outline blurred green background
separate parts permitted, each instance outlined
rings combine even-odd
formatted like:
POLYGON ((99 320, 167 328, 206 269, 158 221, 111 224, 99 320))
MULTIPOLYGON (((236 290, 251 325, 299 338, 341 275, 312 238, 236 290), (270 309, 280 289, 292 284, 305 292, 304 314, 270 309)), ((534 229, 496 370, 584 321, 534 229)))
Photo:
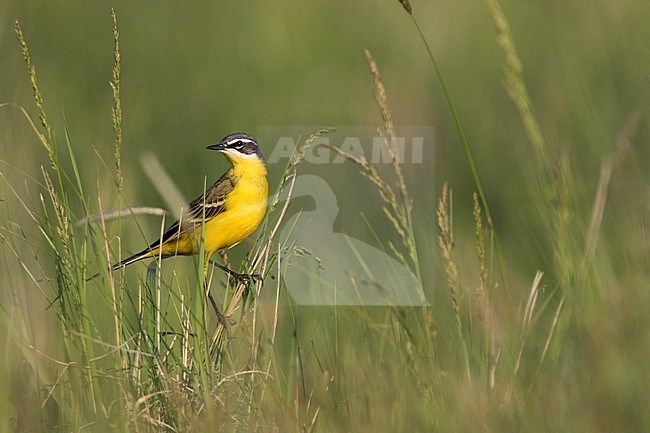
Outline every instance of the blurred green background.
MULTIPOLYGON (((132 204, 162 204, 149 183, 140 177, 139 155, 153 150, 189 199, 203 186, 195 173, 215 173, 215 159, 204 153, 203 146, 234 130, 256 131, 257 127, 272 125, 376 125, 381 120, 372 96, 372 86, 363 50, 368 47, 379 63, 396 125, 426 125, 436 127, 435 155, 427 149, 426 167, 409 167, 408 177, 418 180, 434 166, 437 181, 412 182, 416 213, 430 216, 440 179, 448 179, 458 194, 458 205, 469 209, 473 186, 468 166, 449 112, 414 26, 397 1, 250 4, 197 2, 192 4, 116 2, 122 43, 124 132, 123 156, 126 181, 139 187, 126 189, 132 204)), ((593 200, 601 158, 611 152, 630 110, 648 108, 650 47, 646 22, 649 5, 642 1, 561 2, 508 2, 503 3, 524 67, 524 76, 548 142, 568 149, 578 182, 574 189, 586 216, 593 200)), ((547 247, 532 222, 539 217, 532 201, 530 146, 519 117, 502 84, 502 54, 496 42, 492 21, 484 3, 423 2, 413 5, 444 73, 468 134, 501 234, 517 253, 510 256, 526 268, 527 276, 541 265, 547 247)), ((34 114, 30 85, 13 32, 14 20, 20 19, 35 62, 50 119, 60 132, 64 112, 80 159, 96 162, 93 147, 109 162, 112 152, 110 79, 112 59, 110 5, 73 1, 58 5, 4 0, 1 10, 0 59, 0 101, 20 104, 34 114)), ((3 108, 0 123, 3 159, 31 173, 46 157, 17 109, 3 108)), ((645 169, 650 158, 647 146, 636 145, 623 171, 634 181, 611 195, 613 212, 648 208, 645 169)), ((332 166, 330 182, 349 181, 355 169, 332 166)), ((82 167, 83 176, 92 180, 100 174, 97 163, 82 167)), ((353 194, 338 194, 343 209, 358 205, 353 194)), ((362 224, 349 217, 346 229, 361 236, 362 224)), ((648 128, 644 121, 637 143, 647 142, 648 128)), ((368 188, 359 176, 351 178, 352 188, 368 188)))
MULTIPOLYGON (((141 170, 140 158, 144 151, 153 151, 187 197, 192 199, 203 187, 202 173, 211 181, 227 167, 223 159, 205 152, 203 147, 236 130, 255 132, 267 126, 336 126, 381 124, 364 50, 369 49, 380 67, 395 125, 434 126, 435 149, 425 149, 425 163, 406 166, 405 174, 414 203, 415 226, 429 294, 441 302, 445 278, 437 254, 434 211, 443 179, 454 189, 455 222, 461 276, 476 277, 471 200, 475 186, 451 114, 415 26, 396 0, 366 0, 351 2, 115 2, 121 40, 125 195, 129 205, 164 206, 164 202, 141 170)), ((611 154, 630 114, 638 110, 641 119, 632 143, 614 167, 598 243, 598 265, 609 272, 606 281, 596 279, 585 291, 610 293, 617 301, 615 318, 627 324, 610 335, 599 327, 593 335, 589 330, 601 317, 586 316, 575 335, 595 351, 601 343, 609 348, 603 356, 591 360, 596 372, 616 372, 594 385, 598 392, 583 415, 590 421, 603 404, 618 411, 610 418, 572 426, 578 431, 587 424, 597 430, 611 426, 639 427, 641 420, 627 411, 642 410, 636 387, 648 375, 638 370, 628 376, 623 350, 634 346, 634 365, 650 362, 647 320, 639 322, 650 303, 648 293, 650 238, 647 222, 650 212, 650 122, 646 121, 650 103, 650 2, 640 0, 512 1, 500 2, 509 20, 533 106, 548 144, 565 151, 571 162, 572 229, 578 237, 586 231, 594 202, 603 158, 611 154), (627 398, 614 404, 609 400, 618 394, 627 398)), ((502 244, 514 309, 524 304, 535 271, 544 270, 549 290, 558 288, 553 259, 554 242, 544 228, 552 214, 539 199, 531 145, 519 115, 503 86, 503 59, 489 11, 483 2, 415 1, 413 9, 438 60, 468 136, 502 244)), ((105 207, 113 207, 117 193, 98 155, 113 167, 112 96, 109 84, 113 59, 110 3, 81 1, 49 2, 1 0, 0 7, 0 103, 20 104, 37 120, 30 83, 14 32, 14 22, 19 19, 35 63, 49 118, 62 144, 64 114, 83 178, 88 191, 102 190, 105 207)), ((388 239, 396 239, 371 186, 350 164, 300 168, 324 177, 335 191, 341 210, 334 228, 369 242, 375 242, 360 212, 388 239)), ((16 107, 0 107, 0 172, 33 208, 39 204, 38 192, 25 176, 41 177, 39 165, 47 163, 47 156, 24 116, 16 107)), ((2 186, 2 219, 17 222, 26 218, 10 189, 2 186)), ((5 258, 3 285, 14 285, 23 278, 5 258)), ((48 314, 40 309, 47 302, 36 289, 25 295, 39 306, 34 321, 48 314)), ((124 242, 126 252, 137 250, 144 240, 139 234, 124 242)), ((271 184, 278 181, 283 165, 269 167, 271 184)), ((150 240, 160 229, 154 221, 145 237, 150 240)), ((260 143, 267 156, 272 149, 260 143)))

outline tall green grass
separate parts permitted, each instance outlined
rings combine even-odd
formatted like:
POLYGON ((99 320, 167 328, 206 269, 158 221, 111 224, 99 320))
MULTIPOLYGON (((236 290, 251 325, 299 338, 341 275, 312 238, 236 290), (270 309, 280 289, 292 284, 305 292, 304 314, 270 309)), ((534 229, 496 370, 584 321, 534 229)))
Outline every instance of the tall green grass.
POLYGON ((443 71, 417 18, 417 8, 401 0, 424 46, 414 46, 428 56, 449 107, 477 192, 465 197, 454 192, 453 182, 445 183, 439 192, 429 189, 427 198, 412 192, 393 147, 395 128, 378 60, 366 52, 375 99, 381 115, 381 134, 392 158, 390 173, 380 172, 365 159, 330 146, 355 166, 376 195, 390 228, 400 242, 383 245, 416 274, 431 307, 309 307, 293 305, 282 282, 288 253, 277 234, 291 206, 291 193, 304 153, 326 129, 308 138, 280 174, 269 212, 241 265, 243 271, 262 273, 266 280, 251 284, 233 283, 212 268, 204 285, 201 259, 173 259, 114 273, 107 269, 121 257, 122 239, 135 233, 126 226, 136 226, 144 234, 144 210, 129 206, 129 186, 123 171, 120 33, 113 10, 112 110, 114 161, 108 164, 98 152, 97 161, 112 187, 86 184, 75 155, 74 128, 66 123, 60 133, 52 126, 26 39, 18 22, 15 27, 41 122, 33 127, 48 162, 37 179, 19 173, 20 182, 11 181, 3 172, 16 169, 3 165, 2 186, 6 200, 19 206, 0 220, 7 286, 2 298, 0 329, 6 349, 0 375, 7 391, 0 393, 0 431, 283 431, 642 431, 648 428, 645 366, 648 362, 647 255, 604 250, 601 234, 611 181, 639 127, 641 115, 632 110, 612 153, 604 158, 590 213, 575 204, 574 156, 559 146, 549 145, 534 108, 506 16, 495 0, 486 1, 504 57, 505 89, 516 108, 531 146, 532 195, 541 214, 528 224, 542 223, 549 239, 543 250, 551 259, 525 282, 510 269, 514 247, 504 245, 487 193, 499 187, 484 177, 443 71), (412 208, 421 200, 434 201, 437 195, 436 213, 416 220, 412 208), (205 291, 210 291, 232 325, 228 331, 213 315, 205 291), (625 272, 617 270, 610 256, 621 253, 631 265, 625 272), (471 216, 458 215, 459 203, 470 203, 471 216), (423 252, 436 248, 437 258, 431 262, 423 252), (431 267, 447 278, 429 279, 431 267), (458 221, 473 221, 471 230, 458 226, 458 221), (30 200, 30 191, 38 191, 38 200, 30 200), (109 213, 115 207, 134 210, 109 213), (97 269, 98 279, 86 281, 97 269))

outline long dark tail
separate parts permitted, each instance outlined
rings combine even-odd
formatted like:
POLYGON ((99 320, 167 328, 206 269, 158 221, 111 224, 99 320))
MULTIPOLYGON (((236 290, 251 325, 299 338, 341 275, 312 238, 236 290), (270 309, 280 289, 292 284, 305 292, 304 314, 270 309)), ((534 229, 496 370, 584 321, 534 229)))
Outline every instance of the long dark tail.
MULTIPOLYGON (((151 248, 148 248, 123 260, 113 265, 109 268, 113 271, 123 268, 131 264, 144 259, 152 257, 152 252, 151 248)), ((86 279, 86 281, 92 280, 98 277, 101 273, 100 271, 92 276, 86 279)))

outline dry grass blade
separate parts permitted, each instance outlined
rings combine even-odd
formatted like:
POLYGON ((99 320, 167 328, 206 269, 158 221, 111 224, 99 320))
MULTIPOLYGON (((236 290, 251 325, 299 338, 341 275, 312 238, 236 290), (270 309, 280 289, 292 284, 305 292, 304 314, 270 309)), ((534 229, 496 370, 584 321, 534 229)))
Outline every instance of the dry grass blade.
MULTIPOLYGON (((109 267, 108 271, 109 283, 111 290, 111 297, 115 330, 116 345, 118 348, 121 344, 121 336, 120 338, 121 331, 116 288, 113 269, 109 267)), ((101 231, 103 239, 107 263, 111 264, 110 250, 106 228, 105 219, 100 217, 101 227, 101 231)), ((98 204, 101 213, 99 214, 103 215, 102 208, 103 208, 100 191, 97 187, 98 192, 97 196, 98 204)), ((121 351, 117 352, 118 361, 121 365, 121 351)))
POLYGON ((80 227, 92 222, 106 222, 132 216, 167 216, 168 212, 161 208, 142 206, 144 207, 139 207, 119 209, 110 210, 85 217, 75 221, 74 225, 80 227))
POLYGON ((536 274, 532 285, 529 294, 524 310, 524 314, 522 318, 521 331, 521 343, 514 369, 514 374, 516 375, 520 368, 522 356, 526 340, 525 339, 525 333, 532 323, 532 318, 538 296, 540 286, 544 273, 539 270, 536 274))
POLYGON ((142 153, 140 157, 140 164, 144 173, 150 179, 151 183, 158 192, 164 201, 167 209, 171 210, 172 216, 176 219, 180 219, 183 214, 183 208, 187 207, 188 200, 180 190, 176 182, 162 164, 157 155, 153 152, 148 151, 142 153))
POLYGON ((530 326, 538 295, 540 286, 544 273, 538 270, 534 279, 524 311, 524 315, 522 319, 522 334, 528 326, 530 326))
POLYGON ((601 166, 598 184, 589 224, 585 240, 585 250, 581 273, 584 273, 586 267, 591 261, 595 253, 605 208, 611 176, 614 168, 631 146, 630 144, 637 132, 641 118, 641 112, 638 110, 634 110, 629 113, 625 124, 617 139, 616 147, 613 153, 604 157, 601 166))
MULTIPOLYGON (((275 300, 272 331, 270 341, 270 346, 275 349, 277 331, 278 329, 279 309, 280 293, 282 278, 281 256, 282 252, 280 247, 278 245, 276 267, 277 276, 277 280, 275 300)), ((266 369, 266 373, 267 377, 270 377, 270 373, 273 357, 269 356, 266 369)), ((267 383, 265 380, 261 393, 261 397, 262 401, 266 390, 267 383)))
POLYGON ((544 361, 550 345, 551 340, 553 336, 555 330, 556 330, 559 319, 560 314, 566 298, 563 296, 555 312, 549 333, 543 351, 540 361, 540 365, 544 361))

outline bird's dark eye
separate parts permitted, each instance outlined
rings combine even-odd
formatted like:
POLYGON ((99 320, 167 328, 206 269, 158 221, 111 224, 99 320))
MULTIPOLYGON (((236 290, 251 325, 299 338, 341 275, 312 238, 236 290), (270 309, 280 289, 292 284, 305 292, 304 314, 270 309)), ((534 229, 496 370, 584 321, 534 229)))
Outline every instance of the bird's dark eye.
POLYGON ((244 143, 241 141, 237 141, 234 146, 237 149, 241 149, 243 147, 244 143))

